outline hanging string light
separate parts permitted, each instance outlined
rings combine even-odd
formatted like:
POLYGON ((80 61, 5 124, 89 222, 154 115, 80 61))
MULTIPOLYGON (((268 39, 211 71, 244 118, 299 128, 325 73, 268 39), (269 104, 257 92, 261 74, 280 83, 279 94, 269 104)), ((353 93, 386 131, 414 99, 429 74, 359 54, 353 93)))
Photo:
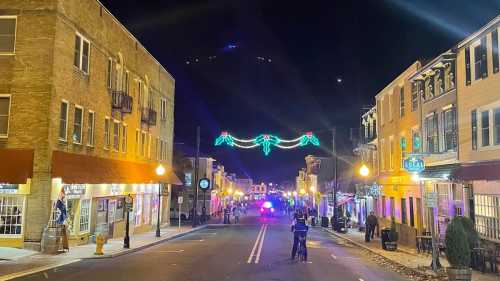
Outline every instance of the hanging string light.
POLYGON ((220 136, 216 138, 215 142, 215 146, 219 146, 225 144, 232 147, 236 147, 244 149, 250 149, 258 147, 262 147, 263 153, 267 156, 269 155, 273 146, 278 148, 285 149, 291 149, 308 145, 320 146, 319 140, 312 132, 308 132, 294 139, 282 139, 274 135, 268 134, 262 134, 252 139, 240 139, 233 136, 226 131, 223 131, 220 136))

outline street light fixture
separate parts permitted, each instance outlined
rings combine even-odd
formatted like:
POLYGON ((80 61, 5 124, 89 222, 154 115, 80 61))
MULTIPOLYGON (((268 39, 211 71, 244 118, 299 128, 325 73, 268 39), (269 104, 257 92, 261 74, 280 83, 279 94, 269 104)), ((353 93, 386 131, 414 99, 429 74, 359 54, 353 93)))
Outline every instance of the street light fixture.
MULTIPOLYGON (((157 210, 158 208, 157 218, 156 237, 160 237, 160 221, 161 201, 161 192, 163 183, 162 185, 161 181, 158 185, 158 205, 157 210)), ((156 175, 160 177, 164 175, 166 171, 163 165, 159 164, 156 169, 156 175)))
POLYGON ((370 171, 368 167, 364 164, 363 164, 359 170, 359 174, 363 177, 367 177, 369 175, 370 171))

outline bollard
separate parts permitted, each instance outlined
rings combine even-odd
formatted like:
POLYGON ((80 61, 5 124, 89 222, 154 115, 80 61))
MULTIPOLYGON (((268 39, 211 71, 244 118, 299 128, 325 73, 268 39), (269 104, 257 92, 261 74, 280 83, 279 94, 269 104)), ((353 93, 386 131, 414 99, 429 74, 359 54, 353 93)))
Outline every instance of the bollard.
POLYGON ((105 240, 105 238, 103 234, 101 233, 99 233, 96 238, 96 250, 94 254, 97 255, 103 255, 103 247, 105 240))

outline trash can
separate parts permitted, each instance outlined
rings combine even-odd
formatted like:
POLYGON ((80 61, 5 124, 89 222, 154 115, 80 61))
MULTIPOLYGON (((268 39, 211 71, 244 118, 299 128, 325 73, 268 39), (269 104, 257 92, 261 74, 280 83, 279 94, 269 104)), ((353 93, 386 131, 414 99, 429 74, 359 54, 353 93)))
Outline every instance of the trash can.
POLYGON ((391 242, 390 237, 390 228, 383 228, 381 231, 381 243, 382 249, 387 250, 386 246, 386 242, 391 242))
POLYGON ((322 217, 321 220, 321 226, 323 227, 327 227, 329 226, 329 222, 328 217, 322 217))

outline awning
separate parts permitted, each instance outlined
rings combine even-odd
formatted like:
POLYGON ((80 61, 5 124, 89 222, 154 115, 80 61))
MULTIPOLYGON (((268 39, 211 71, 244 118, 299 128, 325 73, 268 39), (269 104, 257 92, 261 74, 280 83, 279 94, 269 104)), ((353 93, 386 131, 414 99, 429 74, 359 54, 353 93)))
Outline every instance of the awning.
POLYGON ((33 178, 33 168, 34 150, 20 149, 0 149, 0 183, 21 184, 26 184, 28 178, 33 178))
POLYGON ((500 161, 489 161, 491 162, 486 162, 471 164, 464 164, 456 170, 453 176, 454 179, 467 181, 470 180, 500 180, 500 161))
POLYGON ((447 165, 430 166, 426 166, 424 171, 423 171, 419 174, 420 178, 425 179, 447 180, 454 176, 455 171, 461 166, 458 164, 445 164, 447 165))
POLYGON ((75 184, 82 184, 121 183, 130 184, 153 183, 164 183, 176 185, 181 185, 182 183, 174 173, 171 167, 165 167, 165 174, 161 177, 156 175, 156 171, 157 163, 145 163, 119 160, 69 153, 54 150, 52 158, 52 177, 57 178, 62 178, 62 183, 75 184))

